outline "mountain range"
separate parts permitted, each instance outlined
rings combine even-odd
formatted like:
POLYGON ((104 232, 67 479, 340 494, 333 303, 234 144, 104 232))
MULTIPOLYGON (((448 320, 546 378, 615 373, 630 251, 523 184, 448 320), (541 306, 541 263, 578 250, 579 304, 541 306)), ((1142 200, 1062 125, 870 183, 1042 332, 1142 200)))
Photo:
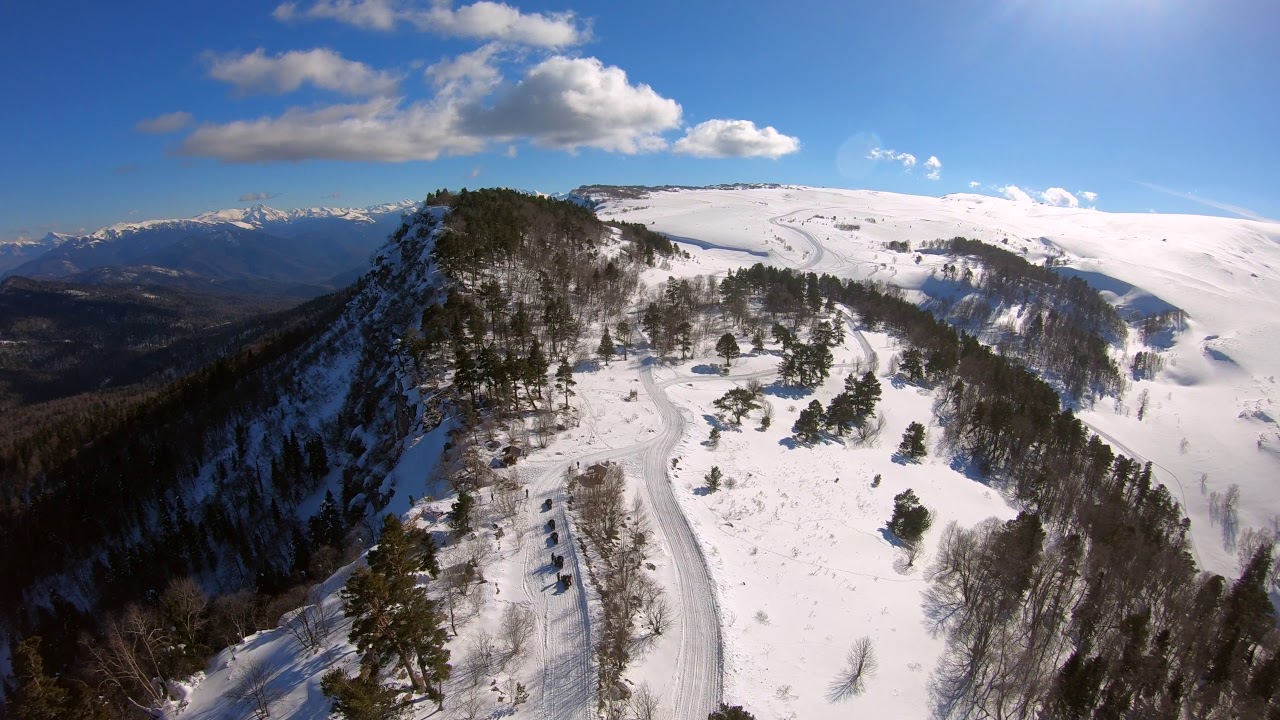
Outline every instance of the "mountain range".
POLYGON ((261 205, 208 212, 191 218, 119 223, 82 236, 50 233, 40 240, 0 244, 0 271, 4 275, 92 284, 120 282, 177 287, 206 292, 311 297, 351 283, 367 268, 369 256, 400 222, 402 213, 415 204, 411 200, 362 208, 313 208, 284 211, 261 205))

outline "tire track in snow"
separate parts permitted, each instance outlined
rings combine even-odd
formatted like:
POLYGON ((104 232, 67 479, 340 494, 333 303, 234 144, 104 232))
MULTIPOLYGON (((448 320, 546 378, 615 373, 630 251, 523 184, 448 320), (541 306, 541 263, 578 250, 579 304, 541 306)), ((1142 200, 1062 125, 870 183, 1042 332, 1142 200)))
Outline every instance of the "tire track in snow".
MULTIPOLYGON (((679 643, 672 681, 668 691, 668 715, 677 718, 702 718, 717 709, 723 693, 723 646, 721 635, 719 608, 706 560, 689 523, 679 505, 667 470, 668 458, 685 433, 686 423, 682 412, 667 397, 664 386, 653 379, 653 361, 650 357, 640 372, 642 385, 658 408, 664 427, 658 442, 651 446, 645 454, 644 469, 644 489, 658 527, 671 554, 679 589, 680 610, 673 623, 679 627, 679 643)), ((691 382, 694 378, 679 378, 670 382, 691 382)), ((707 379, 725 379, 725 376, 707 376, 707 379)))

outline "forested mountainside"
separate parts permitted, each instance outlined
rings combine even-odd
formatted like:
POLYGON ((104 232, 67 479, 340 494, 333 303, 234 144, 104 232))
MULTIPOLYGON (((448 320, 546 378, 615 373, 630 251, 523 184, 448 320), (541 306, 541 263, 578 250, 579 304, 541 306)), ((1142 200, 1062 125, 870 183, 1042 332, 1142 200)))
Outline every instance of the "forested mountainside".
MULTIPOLYGON (((146 382, 168 382, 194 371, 225 354, 235 344, 272 320, 260 317, 290 307, 295 303, 273 296, 208 295, 158 286, 107 284, 79 284, 12 277, 0 282, 0 406, 9 410, 102 389, 113 389, 146 382)), ((0 437, 13 431, 9 414, 0 437)))
MULTIPOLYGON (((884 423, 878 357, 837 364, 848 331, 886 334, 897 346, 884 378, 925 397, 941 436, 927 449, 921 422, 909 424, 894 460, 906 467, 937 451, 957 470, 953 482, 983 482, 1013 505, 1012 519, 936 528, 919 598, 930 633, 944 644, 929 683, 930 713, 938 717, 1274 717, 1280 704, 1280 636, 1268 592, 1278 585, 1269 543, 1249 539, 1242 574, 1234 580, 1197 569, 1182 508, 1167 488, 1153 482, 1151 465, 1119 454, 1081 422, 1063 400, 1114 393, 1118 371, 1105 347, 1127 330, 1095 290, 963 238, 932 248, 982 260, 979 273, 957 279, 985 308, 920 307, 892 285, 759 264, 705 274, 655 276, 652 268, 694 259, 644 225, 602 222, 582 205, 507 191, 437 192, 395 232, 350 295, 314 302, 296 325, 216 363, 98 426, 43 433, 4 450, 5 516, 0 518, 3 607, 13 647, 19 703, 77 710, 83 716, 128 714, 140 707, 177 709, 178 681, 200 668, 213 650, 278 623, 296 640, 286 660, 313 713, 330 705, 350 718, 413 712, 517 711, 529 696, 515 676, 488 701, 457 676, 484 677, 493 666, 493 640, 454 616, 498 595, 485 577, 504 532, 520 535, 521 484, 494 466, 551 444, 577 424, 576 373, 643 348, 634 366, 659 407, 652 369, 718 353, 730 367, 747 339, 754 359, 774 368, 747 374, 717 402, 709 439, 687 453, 714 453, 720 432, 739 432, 743 417, 761 409, 764 433, 774 412, 766 397, 808 401, 777 451, 802 464, 817 445, 873 448, 884 423), (826 405, 816 397, 837 367, 853 371, 826 405), (992 328, 992 319, 1016 304, 1022 321, 992 328), (338 605, 347 617, 348 639, 331 637, 338 605), (474 643, 461 658, 459 627, 474 643), (380 539, 365 563, 347 564, 380 539), (1065 357, 1074 341, 1086 346, 1076 359, 1065 357), (345 647, 342 660, 320 650, 345 647)), ((551 709, 557 687, 578 703, 565 712, 618 718, 640 706, 619 689, 642 653, 635 641, 658 642, 671 612, 701 630, 700 607, 716 630, 673 634, 698 656, 668 702, 703 715, 723 698, 719 608, 683 576, 669 602, 647 556, 670 551, 676 503, 626 506, 624 472, 603 466, 599 479, 569 473, 572 508, 551 531, 580 534, 568 551, 579 574, 582 633, 556 642, 582 643, 593 654, 562 677, 544 666, 538 707, 551 709)), ((908 490, 897 495, 885 535, 915 563, 933 513, 908 490)), ((679 433, 589 455, 644 453, 645 483, 672 483, 665 469, 679 433)), ((522 614, 502 613, 502 633, 515 638, 571 620, 522 614)), ((231 693, 253 685, 249 667, 211 682, 231 693)), ((552 462, 538 487, 557 485, 560 463, 552 462)), ((721 380, 721 369, 695 365, 703 380, 721 380)), ((714 466, 701 496, 721 491, 714 466)), ((246 706, 269 712, 271 699, 262 694, 246 706)), ((636 400, 620 388, 608 391, 617 404, 636 400)), ((694 385, 690 374, 663 382, 694 385)))
MULTIPOLYGON (((6 446, 0 455, 5 485, 0 535, 4 618, 11 638, 39 635, 44 670, 99 686, 104 668, 95 646, 114 651, 111 640, 144 615, 158 622, 175 582, 189 580, 210 597, 251 597, 255 620, 267 628, 299 599, 296 588, 323 578, 370 539, 368 517, 377 515, 397 495, 422 494, 425 476, 402 488, 391 475, 411 425, 427 432, 444 420, 453 393, 436 353, 452 337, 462 349, 503 339, 510 368, 560 354, 579 337, 588 300, 622 305, 635 290, 635 271, 589 260, 614 233, 581 206, 505 191, 433 195, 428 206, 408 218, 376 256, 374 268, 348 293, 321 298, 296 311, 290 324, 125 409, 75 417, 6 446), (497 268, 504 285, 469 286, 497 268), (437 267, 457 284, 448 292, 437 267), (443 202, 454 207, 445 229, 443 202)), ((214 617, 153 668, 163 678, 197 670, 207 652, 234 640, 228 617, 214 617)), ((509 376, 513 411, 521 413, 545 391, 529 372, 509 376)), ((639 238, 631 251, 639 258, 673 250, 666 240, 634 227, 616 232, 639 238)), ((136 678, 110 682, 118 698, 154 705, 154 688, 136 678)), ((472 394, 461 378, 456 389, 472 394)), ((493 377, 481 375, 488 391, 493 377)))

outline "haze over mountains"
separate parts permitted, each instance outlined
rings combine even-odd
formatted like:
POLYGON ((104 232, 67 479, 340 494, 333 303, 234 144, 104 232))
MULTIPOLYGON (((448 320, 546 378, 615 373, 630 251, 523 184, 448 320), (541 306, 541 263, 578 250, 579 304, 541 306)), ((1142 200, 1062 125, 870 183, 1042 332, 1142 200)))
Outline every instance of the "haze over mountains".
POLYGON ((348 285, 367 268, 370 254, 400 222, 401 213, 414 204, 407 201, 360 208, 315 208, 281 211, 262 205, 209 212, 191 218, 119 223, 85 235, 73 236, 50 233, 40 240, 0 245, 0 270, 6 275, 97 284, 120 282, 178 287, 206 292, 263 294, 305 298, 348 285))

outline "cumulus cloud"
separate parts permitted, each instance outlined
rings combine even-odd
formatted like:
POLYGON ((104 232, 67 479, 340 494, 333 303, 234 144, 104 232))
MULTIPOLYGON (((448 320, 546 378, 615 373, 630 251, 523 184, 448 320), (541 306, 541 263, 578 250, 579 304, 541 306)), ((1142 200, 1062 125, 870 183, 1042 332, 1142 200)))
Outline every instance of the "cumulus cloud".
POLYGON ((1000 192, 1007 198, 1014 201, 1032 203, 1034 202, 1033 198, 1025 191, 1015 185, 1004 185, 1006 186, 994 188, 1000 192))
POLYGON ((425 76, 442 94, 463 97, 485 96, 503 80, 501 74, 495 63, 500 49, 498 44, 491 43, 474 50, 439 62, 428 67, 425 71, 425 76))
POLYGON ((282 193, 262 192, 243 193, 239 198, 239 202, 243 203, 250 202, 261 202, 279 197, 282 193))
POLYGON ((1077 194, 1086 201, 1090 203, 1096 202, 1097 196, 1097 192, 1087 191, 1081 191, 1077 194))
POLYGON ((404 23, 421 31, 448 36, 485 40, 494 40, 537 47, 560 48, 578 45, 589 39, 591 31, 571 12, 545 13, 525 13, 505 3, 484 0, 455 8, 449 0, 433 0, 429 8, 422 9, 405 0, 315 0, 305 8, 294 2, 287 2, 278 6, 273 14, 278 20, 287 21, 298 19, 331 19, 365 29, 388 31, 404 23))
POLYGON ((182 144, 181 151, 185 155, 217 158, 226 162, 243 163, 321 159, 399 162, 414 160, 434 160, 442 154, 459 154, 479 152, 484 148, 484 140, 459 134, 456 111, 423 103, 405 106, 398 99, 376 98, 363 103, 331 106, 314 110, 293 108, 278 116, 198 127, 182 144))
POLYGON ((1039 194, 1044 203, 1059 207, 1067 207, 1074 208, 1079 207, 1079 201, 1075 196, 1063 188, 1059 187, 1051 187, 1039 194))
POLYGON ((363 63, 346 59, 339 54, 326 48, 288 52, 270 57, 260 48, 248 54, 218 56, 211 59, 210 76, 234 85, 241 94, 281 94, 296 90, 304 84, 349 95, 381 95, 395 92, 399 81, 394 75, 372 69, 363 63))
POLYGON ((138 131, 150 134, 162 134, 174 132, 182 129, 192 122, 193 117, 190 113, 183 111, 178 111, 160 115, 156 117, 140 121, 135 125, 138 131))
POLYGON ((409 103, 399 98, 378 97, 365 102, 311 109, 294 107, 279 116, 201 126, 186 139, 181 149, 184 154, 217 158, 229 162, 257 162, 332 159, 394 162, 435 159, 443 155, 471 154, 484 150, 491 142, 510 143, 523 139, 541 147, 573 151, 584 147, 628 154, 665 149, 667 143, 659 134, 680 125, 682 107, 644 84, 631 84, 624 71, 593 58, 570 58, 555 56, 529 68, 522 81, 497 93, 490 102, 439 95, 433 100, 409 103))
POLYGON ((970 181, 967 186, 971 189, 975 189, 981 187, 981 182, 977 181, 970 181))
POLYGON ((661 96, 646 84, 631 84, 624 70, 615 66, 605 66, 597 59, 554 56, 532 67, 521 82, 499 93, 490 106, 473 104, 461 110, 462 126, 467 132, 502 142, 525 137, 538 146, 572 151, 585 147, 630 154, 664 149, 667 142, 658 134, 678 126, 682 115, 681 106, 675 101, 661 96))
POLYGON ((901 163, 905 169, 909 170, 916 165, 917 159, 915 156, 909 153, 898 153, 892 150, 886 150, 876 147, 871 150, 866 158, 877 161, 885 161, 901 163))
POLYGON ((726 120, 716 119, 706 121, 688 129, 685 135, 674 144, 674 152, 700 157, 713 158, 740 157, 761 157, 776 158, 798 151, 800 144, 798 138, 781 134, 772 126, 758 128, 754 122, 746 120, 726 120))
POLYGON ((925 166, 927 169, 926 178, 930 180, 939 180, 941 175, 942 164, 936 156, 931 156, 925 161, 925 166))

